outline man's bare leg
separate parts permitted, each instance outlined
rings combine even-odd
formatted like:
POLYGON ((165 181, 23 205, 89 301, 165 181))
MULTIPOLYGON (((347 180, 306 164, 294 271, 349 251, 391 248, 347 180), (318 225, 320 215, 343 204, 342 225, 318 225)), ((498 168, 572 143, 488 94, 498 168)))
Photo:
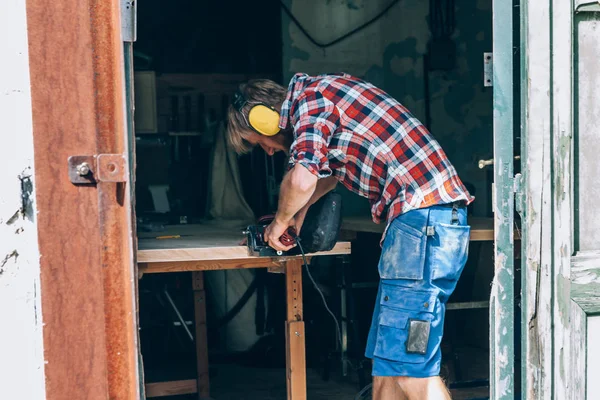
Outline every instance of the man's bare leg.
POLYGON ((398 383, 398 377, 378 376, 373 376, 373 381, 372 400, 408 400, 408 398, 398 383))
POLYGON ((423 378, 401 377, 373 377, 373 400, 451 400, 450 393, 440 377, 423 378))

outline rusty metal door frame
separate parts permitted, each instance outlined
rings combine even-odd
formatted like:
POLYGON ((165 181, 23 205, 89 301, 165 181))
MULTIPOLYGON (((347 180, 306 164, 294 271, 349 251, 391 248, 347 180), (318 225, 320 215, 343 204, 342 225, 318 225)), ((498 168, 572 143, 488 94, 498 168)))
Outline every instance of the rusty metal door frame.
MULTIPOLYGON (((68 157, 112 154, 128 160, 124 95, 123 50, 118 0, 91 0, 84 2, 73 0, 26 0, 33 121, 36 193, 39 245, 41 257, 41 297, 43 313, 46 389, 47 399, 139 399, 138 347, 135 296, 136 273, 133 254, 130 181, 125 170, 121 183, 102 178, 95 183, 77 185, 69 179, 68 157)), ((119 171, 120 165, 114 164, 104 172, 119 171)), ((91 168, 104 168, 101 164, 91 168)))

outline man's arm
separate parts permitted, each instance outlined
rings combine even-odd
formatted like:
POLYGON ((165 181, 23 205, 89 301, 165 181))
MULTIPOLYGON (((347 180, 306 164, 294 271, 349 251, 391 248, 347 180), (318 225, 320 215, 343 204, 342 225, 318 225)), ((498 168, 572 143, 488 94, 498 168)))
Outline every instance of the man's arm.
POLYGON ((265 231, 264 238, 273 249, 287 251, 292 246, 284 246, 279 240, 279 238, 289 226, 294 224, 294 217, 311 199, 316 189, 319 178, 302 165, 296 165, 285 175, 281 184, 278 208, 275 219, 265 231))
POLYGON ((306 205, 295 215, 294 220, 296 230, 299 234, 304 221, 306 215, 310 206, 317 202, 320 198, 335 188, 337 184, 338 180, 333 176, 329 176, 329 177, 318 180, 315 191, 306 205))

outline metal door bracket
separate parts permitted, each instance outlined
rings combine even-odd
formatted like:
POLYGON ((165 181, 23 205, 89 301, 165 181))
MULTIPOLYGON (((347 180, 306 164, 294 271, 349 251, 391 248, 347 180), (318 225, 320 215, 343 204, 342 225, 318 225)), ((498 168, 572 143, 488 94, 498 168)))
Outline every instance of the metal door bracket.
POLYGON ((484 87, 489 87, 493 86, 493 53, 491 52, 485 52, 483 57, 484 61, 484 69, 483 67, 484 75, 484 87))
POLYGON ((135 42, 137 34, 137 5, 135 0, 121 0, 120 3, 121 18, 121 22, 122 40, 125 42, 135 42))
POLYGON ((122 154, 100 154, 91 156, 70 156, 68 159, 68 171, 70 180, 74 184, 93 184, 99 182, 126 182, 128 177, 128 170, 125 156, 122 154))

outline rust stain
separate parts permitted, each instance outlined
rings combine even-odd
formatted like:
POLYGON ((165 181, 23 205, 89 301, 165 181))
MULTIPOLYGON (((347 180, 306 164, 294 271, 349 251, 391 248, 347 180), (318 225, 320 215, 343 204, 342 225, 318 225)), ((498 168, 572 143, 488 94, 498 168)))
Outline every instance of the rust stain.
MULTIPOLYGON (((127 194, 129 189, 126 184, 110 182, 98 182, 98 198, 101 244, 103 249, 101 256, 105 298, 105 324, 109 398, 134 399, 137 395, 137 354, 136 313, 134 307, 135 278, 132 254, 132 237, 128 221, 131 217, 127 194)), ((92 33, 92 55, 94 76, 97 153, 122 154, 126 151, 126 140, 124 106, 123 45, 120 38, 120 24, 119 3, 115 0, 90 0, 90 18, 92 33)))
POLYGON ((94 154, 95 148, 94 90, 90 77, 93 73, 90 51, 91 36, 87 3, 70 0, 58 2, 50 0, 27 0, 27 16, 33 123, 36 194, 41 275, 41 299, 43 311, 46 394, 48 400, 69 399, 106 399, 108 391, 105 354, 104 303, 100 265, 100 249, 96 244, 100 242, 97 213, 97 197, 95 188, 73 186, 67 178, 67 157, 74 154, 94 154))
POLYGON ((131 264, 131 239, 124 236, 124 215, 129 216, 129 208, 123 206, 124 196, 117 197, 122 203, 115 202, 115 196, 123 192, 116 184, 108 184, 104 187, 74 186, 68 178, 67 160, 70 155, 124 152, 124 138, 122 61, 117 1, 27 0, 27 8, 36 180, 36 194, 41 270, 41 298, 43 310, 46 387, 47 399, 134 399, 137 393, 135 325, 133 311, 131 264))

